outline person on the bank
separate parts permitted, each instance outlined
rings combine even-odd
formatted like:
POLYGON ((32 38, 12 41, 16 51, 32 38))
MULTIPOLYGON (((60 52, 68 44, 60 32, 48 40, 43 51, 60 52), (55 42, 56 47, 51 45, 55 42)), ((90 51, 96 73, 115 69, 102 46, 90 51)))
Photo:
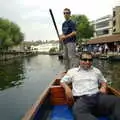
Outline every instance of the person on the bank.
POLYGON ((69 70, 61 80, 60 83, 63 88, 64 88, 66 96, 68 99, 69 100, 74 99, 73 111, 74 117, 75 115, 75 120, 98 120, 96 116, 97 115, 103 115, 111 118, 109 119, 112 120, 120 120, 120 97, 117 97, 113 95, 109 95, 105 93, 107 93, 106 87, 107 89, 107 81, 104 77, 100 70, 92 65, 93 59, 92 54, 89 52, 82 52, 80 58, 80 63, 79 67, 73 68, 69 70), (70 89, 68 85, 70 83, 72 83, 72 90, 70 89), (98 114, 95 114, 96 113, 98 114))
POLYGON ((63 12, 65 19, 64 23, 62 25, 62 32, 63 32, 61 36, 60 37, 61 42, 62 40, 63 45, 64 55, 64 59, 67 60, 68 66, 67 70, 68 69, 74 67, 76 64, 77 66, 76 58, 75 60, 76 56, 76 24, 70 19, 71 15, 71 13, 70 9, 66 8, 63 10, 63 12))

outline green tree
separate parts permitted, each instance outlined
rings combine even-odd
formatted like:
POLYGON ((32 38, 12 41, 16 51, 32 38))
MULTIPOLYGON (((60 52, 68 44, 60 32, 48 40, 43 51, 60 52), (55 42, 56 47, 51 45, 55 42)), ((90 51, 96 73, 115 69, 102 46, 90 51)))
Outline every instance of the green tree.
POLYGON ((54 47, 50 49, 49 52, 49 53, 53 53, 57 52, 57 48, 55 47, 54 47))
POLYGON ((18 25, 12 22, 7 19, 0 18, 0 48, 3 49, 8 49, 8 47, 12 47, 11 46, 20 44, 24 39, 24 35, 21 31, 18 25))
POLYGON ((89 21, 87 17, 84 15, 72 15, 71 18, 74 22, 75 20, 77 32, 77 39, 80 44, 82 41, 82 39, 87 39, 93 36, 93 32, 94 32, 93 26, 91 26, 89 21))

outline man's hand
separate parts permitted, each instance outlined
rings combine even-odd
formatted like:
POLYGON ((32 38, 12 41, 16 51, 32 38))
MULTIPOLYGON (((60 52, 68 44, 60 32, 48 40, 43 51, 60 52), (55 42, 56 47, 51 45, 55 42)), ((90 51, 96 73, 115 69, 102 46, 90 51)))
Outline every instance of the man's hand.
POLYGON ((106 94, 107 92, 107 83, 105 82, 101 82, 100 92, 106 94))
POLYGON ((62 41, 66 39, 66 36, 65 35, 61 35, 60 38, 61 42, 62 41))
POLYGON ((76 31, 73 31, 73 32, 66 35, 62 34, 61 36, 60 34, 60 40, 67 40, 65 39, 69 38, 73 36, 76 36, 76 31))
POLYGON ((106 94, 107 92, 106 86, 102 86, 100 89, 100 92, 106 94))

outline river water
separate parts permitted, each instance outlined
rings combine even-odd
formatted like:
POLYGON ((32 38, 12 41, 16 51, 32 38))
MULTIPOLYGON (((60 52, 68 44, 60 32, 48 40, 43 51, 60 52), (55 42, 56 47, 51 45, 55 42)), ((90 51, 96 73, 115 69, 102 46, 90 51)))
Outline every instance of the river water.
MULTIPOLYGON (((38 56, 24 58, 12 60, 8 62, 0 62, 0 120, 19 120, 23 117, 25 113, 35 102, 43 91, 48 85, 55 77, 60 72, 64 71, 64 65, 62 61, 59 61, 57 56, 42 55, 38 55, 38 56)), ((110 84, 117 89, 120 89, 120 62, 111 62, 104 60, 99 60, 95 59, 93 63, 95 66, 99 68, 107 79, 109 83, 110 84)))

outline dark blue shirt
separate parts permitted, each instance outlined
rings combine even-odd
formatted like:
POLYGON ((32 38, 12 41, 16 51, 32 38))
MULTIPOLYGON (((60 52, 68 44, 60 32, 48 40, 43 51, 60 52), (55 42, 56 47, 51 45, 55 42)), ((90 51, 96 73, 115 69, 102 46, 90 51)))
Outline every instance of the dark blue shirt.
MULTIPOLYGON (((76 31, 76 27, 75 23, 71 20, 69 20, 65 21, 62 25, 62 31, 64 35, 66 35, 72 33, 74 31, 76 31)), ((75 42, 76 40, 76 36, 72 36, 74 37, 67 38, 66 40, 63 40, 64 44, 68 43, 69 42, 75 42)))

